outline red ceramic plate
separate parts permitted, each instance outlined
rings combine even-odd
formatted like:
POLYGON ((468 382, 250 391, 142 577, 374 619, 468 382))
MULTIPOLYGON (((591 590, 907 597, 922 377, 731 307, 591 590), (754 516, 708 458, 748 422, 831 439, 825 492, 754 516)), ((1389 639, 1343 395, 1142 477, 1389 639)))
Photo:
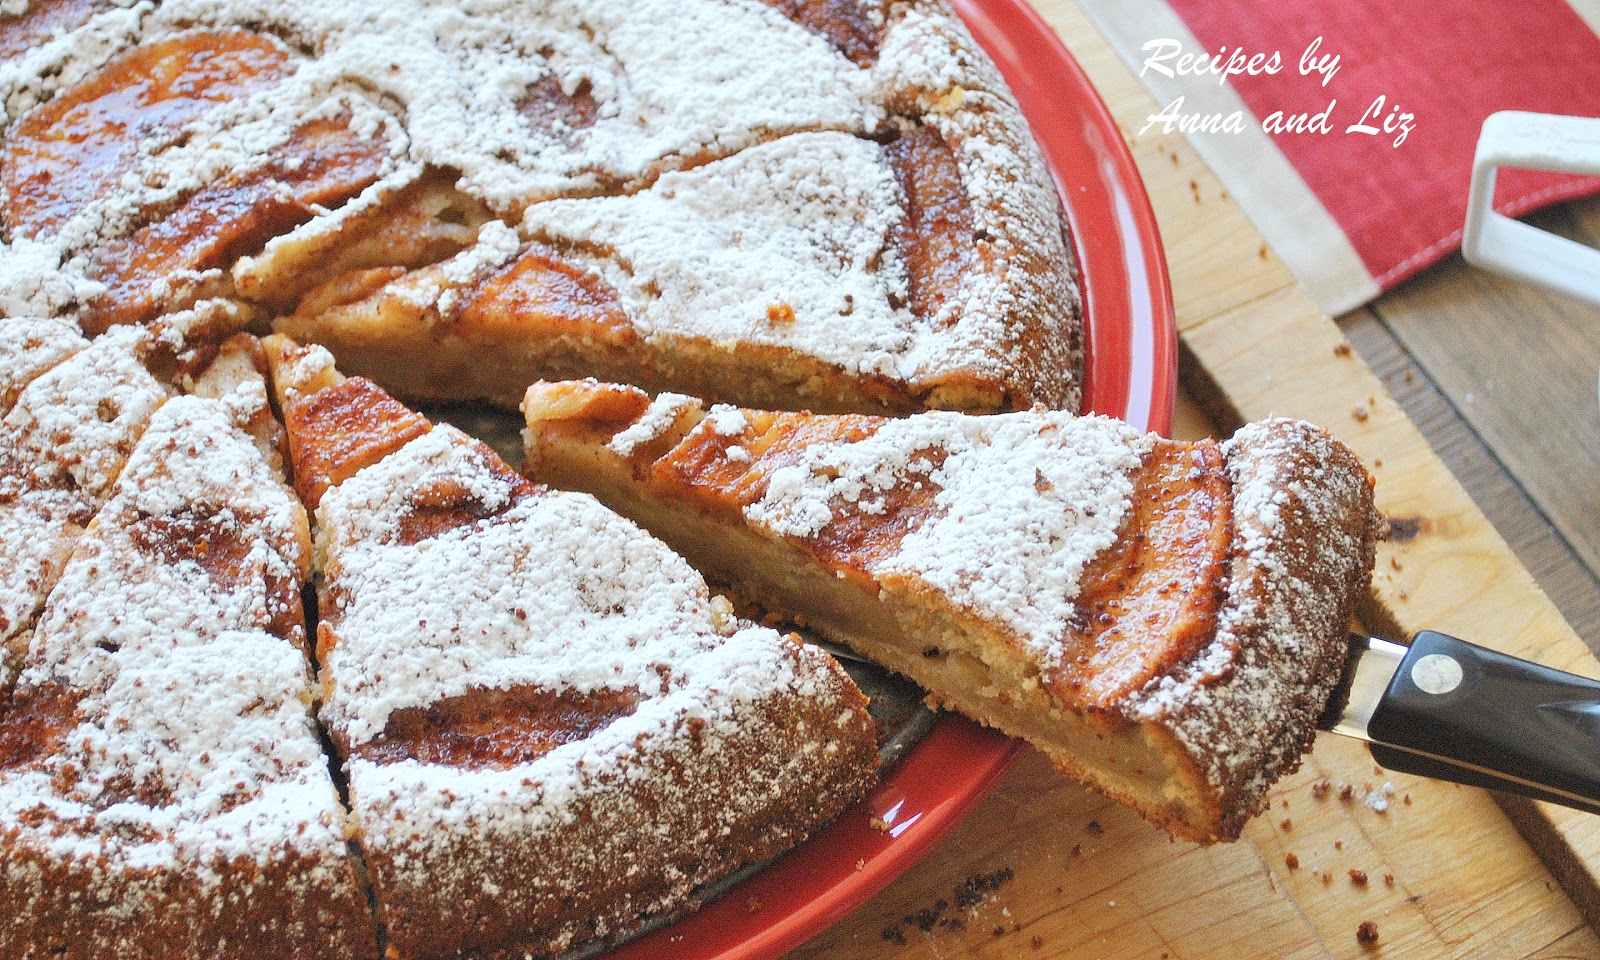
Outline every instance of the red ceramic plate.
MULTIPOLYGON (((1144 428, 1165 432, 1170 428, 1175 392, 1176 337, 1168 278, 1153 215, 1132 159, 1111 116, 1087 78, 1053 32, 1023 0, 952 0, 955 8, 1004 74, 1033 130, 1063 198, 1082 268, 1087 312, 1086 405, 1092 411, 1117 416, 1144 428)), ((872 896, 924 855, 992 789, 1020 750, 1016 742, 956 717, 942 718, 873 792, 816 836, 704 910, 620 948, 611 959, 756 960, 775 957, 811 938, 872 896), (874 817, 890 825, 887 831, 869 826, 874 817), (746 909, 751 897, 763 904, 755 913, 746 909)))

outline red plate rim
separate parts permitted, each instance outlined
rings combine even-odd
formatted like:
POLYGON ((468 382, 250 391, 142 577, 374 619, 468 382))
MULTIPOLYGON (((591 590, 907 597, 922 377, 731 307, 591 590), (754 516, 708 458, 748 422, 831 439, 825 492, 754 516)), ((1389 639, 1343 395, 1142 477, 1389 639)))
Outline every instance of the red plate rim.
MULTIPOLYGON (((1083 275, 1086 319, 1085 408, 1121 418, 1141 428, 1167 433, 1171 426, 1176 390, 1176 327, 1167 271, 1154 215, 1133 160, 1110 113, 1085 74, 1044 20, 1023 0, 952 0, 953 6, 1002 71, 1038 141, 1065 205, 1083 275)), ((873 791, 818 834, 716 902, 678 922, 619 948, 611 960, 643 960, 665 956, 697 960, 767 960, 802 944, 870 898, 928 852, 992 790, 1020 752, 1020 743, 952 715, 942 718, 873 791)))

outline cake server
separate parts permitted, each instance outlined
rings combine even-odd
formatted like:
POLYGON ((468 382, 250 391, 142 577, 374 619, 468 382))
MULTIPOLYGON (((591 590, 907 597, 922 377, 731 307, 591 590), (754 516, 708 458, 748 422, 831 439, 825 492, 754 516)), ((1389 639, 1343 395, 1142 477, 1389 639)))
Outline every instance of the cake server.
POLYGON ((1367 741, 1375 761, 1385 768, 1540 799, 1600 814, 1600 682, 1544 667, 1432 631, 1422 631, 1407 646, 1379 638, 1353 634, 1344 676, 1318 723, 1321 728, 1367 741))

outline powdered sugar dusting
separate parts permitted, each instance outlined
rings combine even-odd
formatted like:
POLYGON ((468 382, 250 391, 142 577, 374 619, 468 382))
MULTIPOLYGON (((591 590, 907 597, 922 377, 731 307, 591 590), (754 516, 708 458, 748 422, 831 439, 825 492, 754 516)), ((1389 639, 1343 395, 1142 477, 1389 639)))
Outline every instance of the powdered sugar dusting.
POLYGON ((663 176, 652 189, 630 196, 553 202, 529 208, 522 225, 524 235, 567 249, 594 245, 614 253, 592 264, 619 292, 629 316, 644 336, 673 335, 789 347, 820 358, 853 373, 876 373, 903 379, 915 369, 919 339, 909 310, 892 304, 908 298, 906 275, 889 237, 900 218, 899 187, 877 144, 845 134, 817 133, 787 137, 695 169, 663 176), (774 324, 768 308, 786 306, 793 308, 794 321, 774 324))
POLYGON ((135 911, 160 889, 159 871, 178 868, 208 891, 226 880, 220 871, 238 860, 265 866, 294 856, 304 888, 327 889, 348 875, 341 815, 309 713, 307 666, 298 645, 299 631, 275 632, 297 606, 304 569, 304 516, 222 402, 184 396, 158 410, 90 533, 81 540, 39 622, 16 693, 21 702, 33 691, 64 690, 77 702, 77 722, 53 755, 0 776, 0 815, 10 824, 41 823, 38 829, 22 828, 26 843, 54 859, 90 861, 110 895, 131 897, 103 909, 135 911), (205 523, 212 550, 193 552, 181 530, 168 540, 153 523, 205 523), (158 870, 145 891, 133 871, 158 870), (220 567, 204 559, 225 554, 220 567))
MULTIPOLYGON (((122 327, 72 354, 26 385, 0 425, 0 541, 6 548, 0 555, 0 648, 32 623, 75 540, 109 492, 153 413, 171 393, 143 367, 140 356, 152 337, 142 330, 122 327)), ((57 347, 83 344, 73 333, 39 349, 55 356, 57 347)), ((14 370, 30 365, 20 361, 14 370)))
MULTIPOLYGON (((318 548, 327 571, 322 614, 336 641, 324 660, 325 720, 336 741, 357 753, 347 761, 355 817, 385 901, 430 914, 444 901, 465 918, 482 909, 545 917, 554 950, 574 937, 604 935, 606 923, 633 924, 643 912, 677 905, 690 887, 732 866, 704 856, 705 844, 723 844, 734 828, 798 803, 798 823, 829 815, 857 790, 873 750, 869 726, 849 703, 848 683, 831 661, 762 627, 739 627, 685 560, 587 495, 540 491, 510 477, 488 449, 448 426, 440 426, 327 492, 318 510, 318 548), (613 692, 637 701, 633 709, 581 738, 505 769, 417 762, 373 763, 354 750, 382 736, 394 712, 480 691, 528 686, 560 695, 613 692), (405 516, 446 486, 464 491, 483 517, 413 542, 400 536, 405 516), (600 863, 606 875, 645 876, 650 903, 602 900, 577 912, 562 898, 575 878, 591 875, 600 863), (796 702, 809 723, 785 714, 796 702), (726 794, 707 804, 706 789, 726 794)), ((417 933, 391 925, 396 942, 417 933)))
POLYGON ((9 317, 0 316, 0 419, 8 414, 24 388, 35 378, 85 346, 86 342, 79 334, 77 328, 66 321, 27 316, 9 317))
POLYGON ((319 508, 319 546, 331 571, 327 618, 342 639, 324 664, 334 689, 325 708, 325 720, 356 746, 380 734, 393 710, 422 706, 475 689, 532 685, 555 691, 637 690, 653 693, 693 655, 723 642, 713 626, 711 599, 701 580, 682 559, 584 494, 519 495, 491 470, 488 452, 451 427, 442 426, 328 492, 319 508), (465 485, 494 517, 412 544, 396 543, 397 525, 417 495, 445 479, 465 485))
POLYGON ((795 462, 772 471, 764 496, 744 511, 757 526, 787 537, 821 536, 841 512, 880 513, 883 492, 904 485, 927 483, 935 487, 935 512, 905 535, 893 553, 873 563, 874 576, 900 576, 922 581, 980 617, 1008 628, 1043 667, 1057 664, 1085 564, 1113 543, 1132 494, 1132 474, 1154 441, 1123 423, 1100 417, 1075 418, 1058 413, 1028 413, 981 417, 933 413, 884 422, 863 440, 808 446, 795 462))
POLYGON ((27 315, 54 316, 69 315, 85 301, 105 291, 105 285, 88 279, 78 272, 61 268, 62 254, 57 244, 20 238, 8 243, 0 243, 0 315, 22 316, 27 315))
POLYGON ((637 447, 655 440, 665 434, 678 420, 683 413, 698 406, 698 401, 688 396, 672 393, 662 393, 652 399, 648 407, 628 428, 615 434, 607 444, 608 448, 620 456, 629 457, 637 447))

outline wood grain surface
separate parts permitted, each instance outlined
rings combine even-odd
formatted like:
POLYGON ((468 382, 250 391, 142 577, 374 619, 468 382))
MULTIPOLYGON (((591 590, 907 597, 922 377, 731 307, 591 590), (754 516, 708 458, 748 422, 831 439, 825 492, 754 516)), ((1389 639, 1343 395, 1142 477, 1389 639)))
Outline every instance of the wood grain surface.
MULTIPOLYGON (((1600 918, 1600 819, 1378 770, 1361 744, 1324 734, 1302 770, 1275 788, 1270 812, 1252 821, 1240 843, 1204 848, 1178 843, 1054 772, 1031 752, 982 806, 920 865, 792 957, 1278 958, 1283 957, 1600 958, 1600 940, 1583 917, 1600 918), (1376 924, 1378 943, 1363 945, 1356 937, 1362 922, 1376 924)), ((1461 282, 1484 290, 1464 333, 1440 320, 1455 310, 1449 265, 1436 272, 1448 282, 1414 284, 1336 325, 1319 313, 1187 143, 1175 135, 1129 138, 1162 229, 1180 322, 1184 389, 1175 433, 1195 437, 1269 414, 1296 415, 1328 426, 1360 453, 1378 477, 1380 505, 1399 521, 1400 537, 1382 548, 1373 598, 1361 614, 1370 628, 1399 638, 1428 626, 1592 677, 1600 674, 1591 653, 1385 387, 1389 383, 1501 521, 1526 559, 1556 584, 1564 607, 1588 623, 1600 623, 1591 571, 1600 551, 1600 524, 1583 514, 1588 477, 1547 477, 1559 444, 1505 454, 1504 439, 1549 428, 1550 419, 1477 402, 1482 369, 1449 354, 1452 339, 1477 338, 1493 353, 1513 353, 1492 322, 1517 299, 1540 296, 1475 276, 1461 282)), ((1071 0, 1036 0, 1036 6, 1087 70, 1125 131, 1137 129, 1155 105, 1071 0)), ((1594 428, 1593 364, 1581 335, 1585 317, 1573 312, 1569 323, 1539 332, 1575 366, 1588 364, 1590 428, 1594 428)), ((1482 393, 1540 390, 1536 371, 1519 368, 1482 393)), ((1593 229, 1600 215, 1591 205, 1572 212, 1568 230, 1593 229)))

